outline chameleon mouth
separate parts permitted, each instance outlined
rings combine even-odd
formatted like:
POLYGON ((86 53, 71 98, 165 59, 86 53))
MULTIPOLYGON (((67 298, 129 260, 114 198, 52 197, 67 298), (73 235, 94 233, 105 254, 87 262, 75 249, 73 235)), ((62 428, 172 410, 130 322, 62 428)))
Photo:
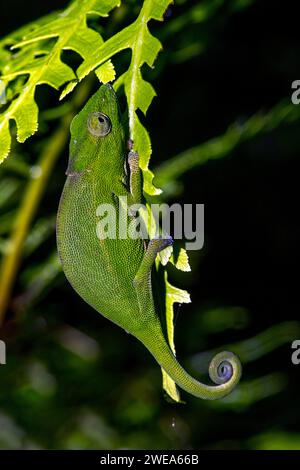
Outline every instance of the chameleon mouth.
POLYGON ((70 178, 74 179, 78 179, 84 172, 85 171, 80 172, 76 171, 72 171, 68 169, 67 169, 65 174, 70 178))
POLYGON ((75 172, 73 168, 73 162, 70 158, 68 164, 65 174, 68 176, 73 176, 75 172))
POLYGON ((73 161, 74 160, 70 159, 69 160, 68 166, 65 173, 67 176, 74 177, 79 177, 84 171, 79 172, 79 171, 74 170, 74 166, 73 161))
POLYGON ((67 173, 66 171, 66 175, 69 177, 74 178, 79 178, 82 174, 84 172, 73 172, 67 173))

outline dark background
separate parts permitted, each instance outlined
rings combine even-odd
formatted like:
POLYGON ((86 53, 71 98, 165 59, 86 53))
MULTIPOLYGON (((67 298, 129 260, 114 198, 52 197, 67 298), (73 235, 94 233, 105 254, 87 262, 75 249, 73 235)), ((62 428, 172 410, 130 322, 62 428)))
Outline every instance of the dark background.
MULTIPOLYGON (((186 405, 173 405, 163 397, 159 367, 142 345, 92 310, 76 295, 61 273, 54 277, 14 324, 15 301, 24 293, 36 266, 41 265, 55 248, 55 230, 29 257, 25 257, 17 278, 8 316, 9 327, 3 330, 8 343, 7 365, 0 368, 0 447, 5 448, 218 448, 300 448, 300 414, 298 406, 299 368, 291 363, 291 342, 300 336, 298 281, 299 250, 298 195, 300 135, 299 121, 278 126, 272 131, 241 144, 225 158, 195 168, 180 179, 181 190, 171 201, 205 204, 205 248, 200 252, 190 252, 192 273, 178 274, 171 269, 170 276, 177 285, 191 291, 192 303, 177 309, 175 337, 179 359, 194 376, 203 371, 201 352, 232 344, 237 352, 242 351, 244 371, 242 384, 232 396, 216 403, 208 403, 182 393, 186 405)), ((267 0, 248 2, 225 2, 203 23, 194 23, 174 34, 170 33, 172 23, 186 13, 196 2, 180 2, 171 8, 164 23, 152 23, 149 29, 163 41, 164 49, 157 59, 155 71, 143 70, 158 92, 145 120, 153 145, 152 169, 182 151, 222 134, 234 122, 244 123, 253 113, 268 111, 284 98, 290 99, 292 82, 299 78, 300 56, 299 13, 291 0, 284 2, 267 0), (197 52, 189 57, 187 45, 197 52)), ((43 2, 0 1, 1 36, 57 8, 65 8, 66 1, 43 2)), ((55 168, 36 216, 36 220, 54 216, 63 185, 68 152, 66 148, 55 168)), ((28 141, 20 150, 29 163, 33 163, 44 140, 57 124, 51 122, 39 135, 28 141)), ((42 85, 36 97, 41 106, 56 107, 58 94, 42 85)), ((128 23, 135 17, 134 2, 128 2, 132 12, 127 18, 128 23)))

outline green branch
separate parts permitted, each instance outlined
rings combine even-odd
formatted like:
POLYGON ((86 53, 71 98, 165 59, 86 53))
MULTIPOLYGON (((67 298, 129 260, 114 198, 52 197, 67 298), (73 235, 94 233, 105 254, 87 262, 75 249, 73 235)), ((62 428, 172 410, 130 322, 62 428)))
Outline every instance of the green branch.
POLYGON ((189 149, 168 160, 154 169, 155 178, 154 182, 156 186, 166 189, 167 185, 178 179, 185 173, 205 163, 209 160, 218 159, 229 155, 236 147, 242 143, 267 132, 269 132, 276 128, 281 124, 293 122, 300 118, 300 108, 287 102, 281 102, 266 114, 259 113, 252 116, 244 124, 235 124, 229 127, 227 131, 222 135, 197 146, 189 149))

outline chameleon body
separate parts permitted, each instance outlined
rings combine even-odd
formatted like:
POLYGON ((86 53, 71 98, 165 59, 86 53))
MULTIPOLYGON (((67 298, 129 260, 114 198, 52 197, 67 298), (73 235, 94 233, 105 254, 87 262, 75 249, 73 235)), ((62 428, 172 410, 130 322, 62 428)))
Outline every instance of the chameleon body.
MULTIPOLYGON (((239 380, 241 373, 241 367, 238 358, 230 352, 224 352, 214 356, 209 369, 210 376, 217 385, 206 385, 193 378, 181 367, 166 341, 156 308, 152 290, 154 271, 153 267, 157 253, 172 243, 171 237, 155 238, 147 243, 140 238, 134 239, 99 239, 96 230, 98 220, 97 209, 100 204, 111 204, 118 210, 120 196, 127 196, 130 203, 140 203, 142 195, 142 176, 139 167, 137 154, 130 152, 127 160, 127 155, 125 134, 120 115, 116 94, 110 85, 102 85, 73 120, 71 126, 70 154, 66 181, 60 201, 57 222, 57 245, 64 272, 71 285, 84 300, 100 313, 139 339, 152 354, 160 365, 181 388, 194 395, 206 399, 220 398, 230 393, 239 380)), ((130 221, 135 217, 129 213, 121 215, 130 221)))

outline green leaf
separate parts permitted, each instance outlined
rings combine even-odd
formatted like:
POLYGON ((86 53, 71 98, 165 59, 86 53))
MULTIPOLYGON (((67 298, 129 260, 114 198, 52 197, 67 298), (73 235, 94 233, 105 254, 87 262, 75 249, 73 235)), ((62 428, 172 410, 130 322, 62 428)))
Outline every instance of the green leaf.
MULTIPOLYGON (((148 167, 152 149, 149 135, 147 131, 140 121, 136 111, 139 110, 145 115, 155 95, 152 85, 144 80, 141 71, 141 67, 146 63, 149 67, 153 67, 154 62, 162 46, 158 39, 151 34, 148 28, 148 22, 151 20, 163 21, 163 14, 172 0, 145 0, 138 17, 133 23, 109 39, 99 48, 94 48, 90 50, 87 58, 79 67, 77 71, 78 80, 81 80, 92 70, 96 69, 96 73, 99 74, 99 67, 118 53, 126 49, 130 48, 132 52, 131 58, 131 62, 127 71, 116 81, 115 88, 117 89, 123 84, 128 102, 129 118, 130 136, 134 143, 134 149, 140 156, 140 165, 144 174, 144 188, 145 192, 151 195, 159 194, 161 191, 152 185, 153 174, 148 167)), ((71 88, 65 90, 64 95, 69 92, 71 88)))
MULTIPOLYGON (((22 82, 14 92, 9 106, 0 115, 0 137, 1 143, 0 162, 10 153, 11 139, 9 123, 12 119, 16 122, 17 130, 17 140, 22 143, 30 136, 35 133, 38 127, 38 109, 34 98, 36 86, 42 84, 47 84, 56 89, 68 82, 68 92, 77 84, 76 76, 71 68, 61 60, 61 54, 63 50, 72 50, 80 54, 84 62, 89 58, 91 49, 97 51, 103 43, 100 34, 88 27, 86 21, 88 14, 95 14, 106 17, 110 10, 119 4, 119 0, 78 0, 73 2, 65 11, 57 13, 42 19, 18 31, 1 42, 0 62, 2 95, 13 86, 13 81, 22 76, 22 82), (10 56, 4 48, 8 43, 12 44, 10 56)), ((106 65, 102 72, 102 78, 112 79, 113 74, 112 65, 106 65)))
MULTIPOLYGON (((170 347, 175 355, 176 354, 174 340, 174 303, 189 303, 191 302, 189 294, 187 291, 177 288, 171 285, 168 280, 166 271, 164 274, 165 279, 166 291, 166 318, 167 336, 170 347)), ((174 401, 180 402, 180 395, 178 390, 176 384, 170 376, 162 368, 163 382, 163 388, 174 401)))
POLYGON ((76 0, 65 11, 58 13, 34 23, 32 32, 29 25, 17 34, 9 37, 9 41, 13 44, 12 51, 18 51, 8 60, 6 47, 8 39, 4 40, 0 55, 0 65, 7 63, 2 69, 1 83, 2 97, 5 93, 4 87, 10 89, 15 78, 22 77, 22 82, 14 93, 9 107, 0 116, 0 136, 2 143, 0 154, 0 162, 8 155, 11 143, 9 124, 10 120, 15 120, 17 127, 17 140, 22 143, 31 135, 35 133, 38 127, 38 109, 34 99, 36 85, 45 83, 57 89, 64 85, 61 95, 61 99, 73 90, 77 83, 94 70, 102 82, 112 81, 115 77, 115 72, 110 59, 123 50, 130 48, 132 52, 129 68, 116 82, 116 89, 123 84, 128 101, 130 136, 134 143, 134 149, 140 154, 140 165, 144 174, 144 191, 151 195, 159 194, 161 191, 153 186, 153 174, 148 167, 152 150, 149 134, 139 119, 137 111, 146 113, 155 95, 152 85, 143 79, 141 69, 144 64, 152 67, 162 45, 150 32, 147 26, 150 20, 163 20, 163 15, 171 0, 145 0, 137 20, 103 43, 101 35, 87 26, 86 19, 89 14, 106 16, 110 10, 119 4, 120 0, 76 0), (75 74, 71 68, 60 59, 62 50, 74 50, 84 59, 75 74))

